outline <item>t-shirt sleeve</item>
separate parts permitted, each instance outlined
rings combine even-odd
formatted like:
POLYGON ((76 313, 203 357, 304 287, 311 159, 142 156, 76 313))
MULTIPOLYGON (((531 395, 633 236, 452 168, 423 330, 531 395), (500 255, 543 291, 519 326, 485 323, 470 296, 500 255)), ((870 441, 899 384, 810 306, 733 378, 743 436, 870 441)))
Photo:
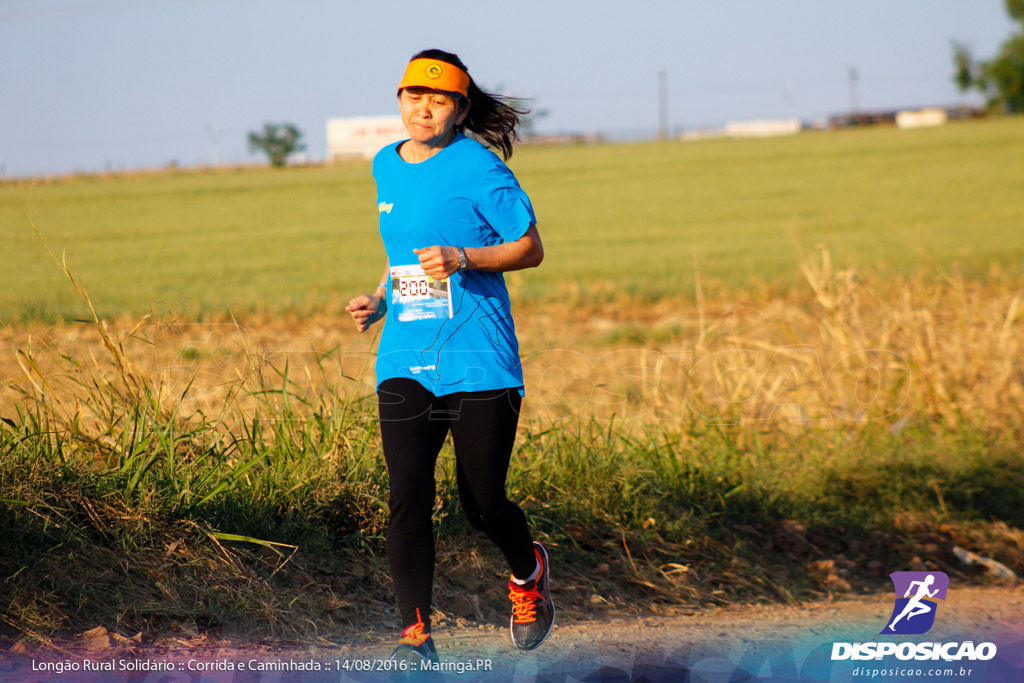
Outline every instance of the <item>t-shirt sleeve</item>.
POLYGON ((485 220, 505 242, 515 241, 522 237, 531 225, 536 224, 536 217, 530 200, 509 168, 499 161, 487 171, 481 184, 478 202, 478 210, 485 220))

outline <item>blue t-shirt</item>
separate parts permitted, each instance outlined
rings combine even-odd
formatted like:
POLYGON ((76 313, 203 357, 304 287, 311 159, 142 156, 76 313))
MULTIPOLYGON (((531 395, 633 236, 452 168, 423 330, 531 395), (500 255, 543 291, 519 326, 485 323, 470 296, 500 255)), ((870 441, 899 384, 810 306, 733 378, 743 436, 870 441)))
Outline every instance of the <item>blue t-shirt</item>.
POLYGON ((376 360, 377 387, 386 379, 402 377, 416 380, 437 396, 460 392, 523 387, 523 378, 508 294, 502 273, 469 270, 456 272, 444 283, 428 282, 426 276, 414 276, 420 261, 412 249, 434 246, 482 247, 519 240, 536 221, 532 205, 510 170, 496 155, 481 144, 459 133, 451 143, 422 163, 408 163, 397 152, 401 142, 384 147, 373 160, 373 173, 377 186, 380 231, 392 271, 388 283, 388 310, 376 360))

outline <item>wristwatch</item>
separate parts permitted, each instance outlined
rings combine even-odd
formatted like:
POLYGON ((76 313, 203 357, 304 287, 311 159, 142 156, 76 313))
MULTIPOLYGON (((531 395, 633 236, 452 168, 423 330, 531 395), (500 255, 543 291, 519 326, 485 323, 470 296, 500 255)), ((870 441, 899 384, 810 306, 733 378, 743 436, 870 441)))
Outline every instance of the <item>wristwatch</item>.
POLYGON ((458 247, 459 261, 459 270, 464 270, 467 266, 467 260, 465 250, 466 249, 462 247, 458 247))

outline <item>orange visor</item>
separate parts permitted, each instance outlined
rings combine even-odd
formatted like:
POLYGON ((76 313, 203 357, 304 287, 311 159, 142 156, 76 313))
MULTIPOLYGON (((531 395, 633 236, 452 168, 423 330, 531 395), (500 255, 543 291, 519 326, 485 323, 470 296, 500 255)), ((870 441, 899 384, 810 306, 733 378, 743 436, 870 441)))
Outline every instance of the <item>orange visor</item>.
POLYGON ((409 63, 398 89, 413 86, 420 86, 440 90, 459 93, 465 97, 468 93, 468 87, 470 80, 468 74, 455 66, 443 61, 427 58, 420 58, 413 60, 409 63))

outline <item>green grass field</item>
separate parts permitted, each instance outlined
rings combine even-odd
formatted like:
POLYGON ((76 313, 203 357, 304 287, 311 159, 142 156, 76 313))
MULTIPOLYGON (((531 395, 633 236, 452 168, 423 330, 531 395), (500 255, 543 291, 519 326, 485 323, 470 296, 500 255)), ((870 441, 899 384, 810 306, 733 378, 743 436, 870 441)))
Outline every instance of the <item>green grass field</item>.
MULTIPOLYGON (((703 277, 728 289, 769 282, 784 288, 799 279, 797 264, 819 243, 828 247, 837 263, 884 275, 958 266, 970 276, 980 276, 996 265, 1017 274, 1024 270, 1024 230, 1020 230, 1024 188, 1024 119, 1015 118, 909 131, 888 128, 811 134, 767 140, 724 140, 558 148, 521 148, 512 160, 513 169, 534 201, 548 256, 543 267, 522 278, 517 295, 529 298, 626 294, 648 299, 693 291, 695 254, 703 277)), ((58 254, 65 251, 102 315, 177 308, 191 312, 310 311, 368 289, 376 282, 384 257, 376 229, 375 193, 368 163, 321 168, 192 172, 6 182, 0 189, 0 320, 88 316, 28 225, 30 219, 58 254)))
MULTIPOLYGON (((875 129, 760 140, 522 149, 512 165, 536 205, 548 257, 540 269, 510 276, 528 388, 507 490, 557 557, 561 620, 762 600, 783 601, 889 589, 888 571, 944 570, 958 582, 987 581, 981 571, 960 566, 951 549, 960 545, 1024 573, 1024 333, 1024 118, 915 130, 875 129), (694 257, 700 269, 701 296, 695 296, 694 257)), ((397 628, 384 550, 387 486, 372 390, 372 335, 358 336, 338 304, 375 284, 382 265, 369 166, 360 164, 327 168, 162 173, 7 183, 1 187, 0 318, 7 349, 0 353, 0 557, 0 651, 13 639, 41 647, 100 625, 126 636, 144 630, 147 640, 240 633, 306 640, 397 628), (58 255, 63 247, 102 319, 95 324, 20 324, 28 318, 91 317, 28 223, 32 221, 58 255), (219 318, 228 309, 242 321, 237 327, 219 318)), ((450 444, 438 466, 438 621, 457 616, 460 596, 478 595, 484 621, 507 624, 506 569, 486 540, 471 531, 459 508, 450 444)))

